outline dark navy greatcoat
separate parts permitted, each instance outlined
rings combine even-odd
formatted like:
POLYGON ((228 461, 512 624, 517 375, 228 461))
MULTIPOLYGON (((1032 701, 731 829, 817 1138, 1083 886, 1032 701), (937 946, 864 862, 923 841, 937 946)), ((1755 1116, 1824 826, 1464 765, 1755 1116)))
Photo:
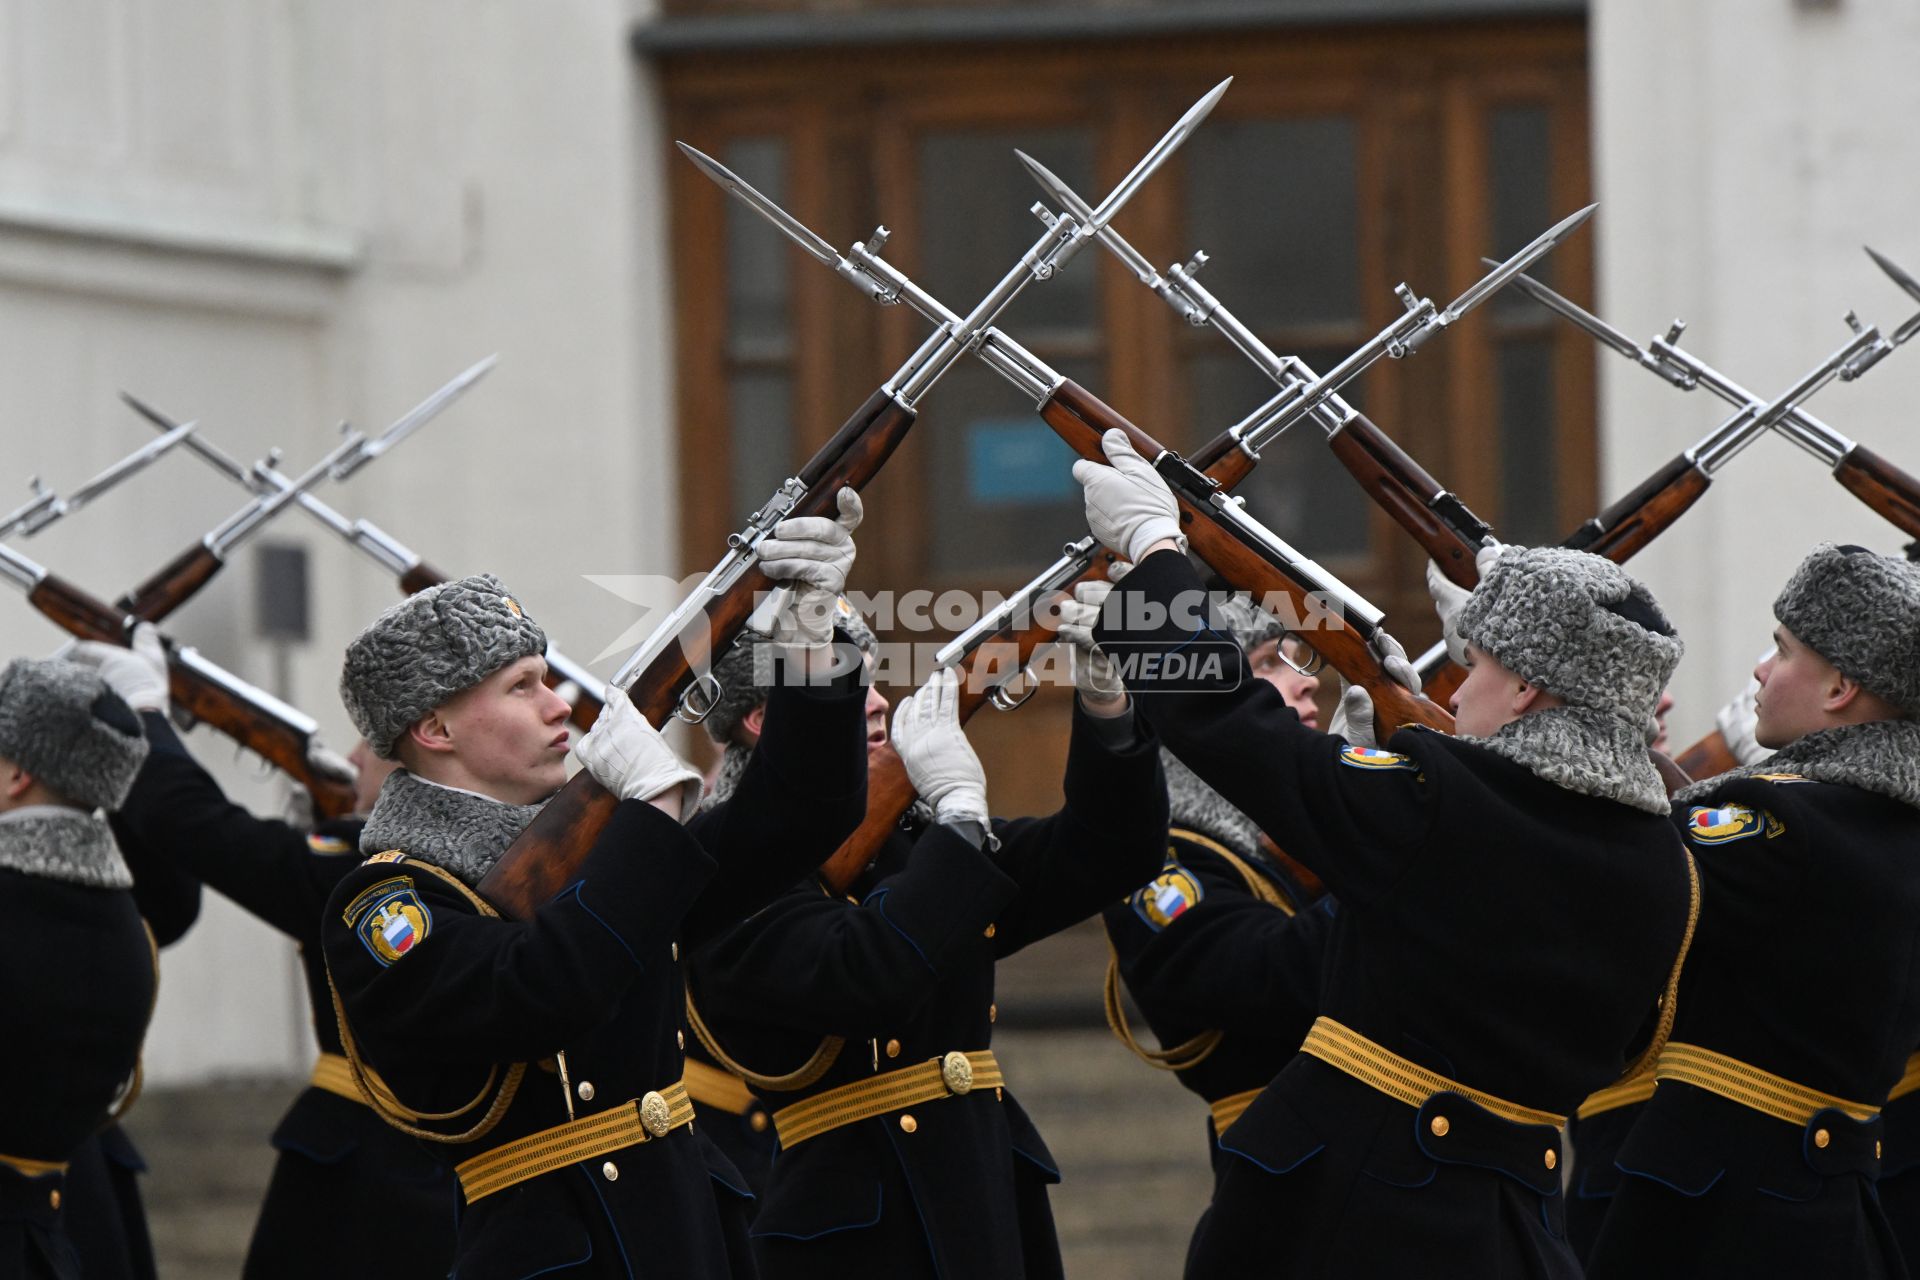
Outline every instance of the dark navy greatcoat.
MULTIPOLYGON (((1224 630, 1193 624, 1202 584, 1185 557, 1168 550, 1148 557, 1115 589, 1096 637, 1112 655, 1155 654, 1163 671, 1183 669, 1179 683, 1130 677, 1141 712, 1188 766, 1323 881, 1340 904, 1329 935, 1321 1011, 1399 1056, 1511 1103, 1562 1115, 1619 1077, 1672 969, 1688 915, 1689 881, 1678 839, 1664 817, 1562 789, 1480 746, 1423 730, 1394 734, 1391 752, 1366 752, 1304 727, 1268 683, 1248 677, 1242 652, 1224 630)), ((1311 1055, 1297 1055, 1220 1143, 1230 1157, 1188 1262, 1191 1276, 1386 1277, 1577 1277, 1580 1270, 1564 1240, 1557 1130, 1506 1121, 1455 1094, 1437 1093, 1416 1111, 1311 1055)))
MULTIPOLYGON (((372 1108, 311 1085, 299 1094, 271 1137, 278 1154, 241 1274, 249 1280, 354 1275, 399 1278, 442 1274, 451 1266, 457 1192, 446 1160, 382 1121, 372 1108), (385 1242, 370 1254, 364 1244, 369 1238, 385 1242)), ((291 939, 299 949, 316 1040, 322 1052, 342 1053, 320 945, 322 912, 337 883, 361 864, 359 818, 325 822, 309 834, 278 820, 259 818, 231 801, 187 751, 163 716, 144 715, 152 750, 115 822, 125 845, 189 873, 291 939)))
MULTIPOLYGON (((991 1046, 995 961, 1087 917, 1151 875, 1165 848, 1166 800, 1156 741, 1129 728, 1125 748, 1111 749, 1077 707, 1064 781, 1065 807, 1049 817, 993 821, 1000 849, 980 848, 947 824, 894 833, 845 897, 810 876, 738 928, 718 937, 697 956, 691 992, 728 1056, 760 1075, 791 1073, 830 1035, 845 1041, 824 1076, 794 1092, 755 1091, 774 1110, 889 1071, 991 1046)), ((866 1277, 1018 1280, 1062 1274, 1046 1187, 1060 1179, 1056 1163, 1010 1089, 977 1088, 836 1128, 778 1151, 753 1233, 756 1256, 766 1279, 866 1277)))
MULTIPOLYGON (((1701 867, 1704 903, 1683 979, 1673 1039, 1715 1051, 1824 1094, 1878 1108, 1899 1078, 1920 1034, 1920 811, 1858 787, 1803 781, 1784 775, 1728 779, 1674 815, 1701 867)), ((1876 1192, 1882 1126, 1826 1111, 1800 1127, 1680 1082, 1664 1081, 1644 1107, 1615 1160, 1623 1175, 1590 1262, 1596 1280, 1714 1273, 1758 1277, 1904 1275, 1900 1253, 1876 1192)))
MULTIPOLYGON (((0 868, 0 1024, 6 1027, 10 1047, 0 1061, 0 1152, 23 1161, 64 1164, 107 1123, 110 1108, 134 1075, 157 987, 151 940, 130 892, 86 886, 0 868)), ((76 1280, 83 1274, 61 1213, 67 1179, 57 1171, 29 1177, 11 1166, 0 1165, 0 1280, 34 1276, 76 1280)), ((110 1209, 104 1219, 118 1224, 110 1209)))
MULTIPOLYGON (((533 1063, 498 1126, 479 1140, 434 1148, 453 1163, 570 1120, 556 1055, 564 1051, 575 1117, 603 1114, 678 1081, 683 1073, 685 948, 734 923, 829 856, 865 814, 864 688, 850 675, 828 688, 779 687, 772 693, 757 754, 742 778, 734 806, 700 815, 684 827, 643 801, 620 802, 574 882, 523 922, 487 916, 442 876, 416 864, 370 861, 344 878, 325 909, 322 946, 358 1046, 405 1105, 416 1111, 449 1112, 473 1100, 495 1067, 533 1063), (347 919, 365 920, 368 896, 407 904, 421 922, 405 952, 389 962, 347 919)), ((568 1165, 462 1207, 453 1274, 459 1280, 512 1280, 549 1275, 689 1280, 753 1274, 744 1234, 750 1197, 739 1175, 698 1128, 679 1127, 664 1137, 568 1165)), ((478 1118, 478 1109, 439 1130, 459 1134, 478 1118)))

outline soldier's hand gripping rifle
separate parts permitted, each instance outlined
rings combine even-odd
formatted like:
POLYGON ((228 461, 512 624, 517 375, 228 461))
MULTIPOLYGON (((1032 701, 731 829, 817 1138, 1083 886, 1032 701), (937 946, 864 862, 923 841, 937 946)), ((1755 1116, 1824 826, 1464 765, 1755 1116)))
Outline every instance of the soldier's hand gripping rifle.
MULTIPOLYGON (((445 581, 445 576, 403 543, 366 519, 349 519, 310 492, 301 492, 293 500, 320 524, 399 579, 400 588, 408 595, 445 581)), ((550 643, 546 656, 549 683, 558 687, 570 682, 581 692, 570 701, 570 720, 581 729, 590 728, 606 698, 604 684, 583 665, 567 657, 550 643)), ((197 434, 186 446, 216 470, 256 493, 268 495, 294 487, 294 482, 269 463, 246 467, 197 434)), ((381 437, 388 447, 423 424, 494 366, 498 358, 489 356, 462 373, 394 423, 381 437)), ((124 391, 121 398, 145 419, 164 430, 171 428, 172 418, 124 391)))
POLYGON ((20 507, 0 518, 0 538, 16 534, 31 536, 67 515, 73 513, 123 480, 141 470, 192 434, 197 424, 187 423, 173 426, 164 434, 115 463, 63 497, 46 487, 36 475, 29 482, 33 497, 20 507))
MULTIPOLYGON (((193 649, 166 641, 170 694, 176 708, 207 724, 263 757, 295 780, 312 795, 316 816, 338 817, 353 810, 354 784, 316 762, 317 724, 304 714, 216 665, 193 649)), ((0 544, 0 576, 23 590, 32 606, 78 639, 126 645, 139 618, 92 596, 10 548, 0 544)))
MULTIPOLYGON (((673 714, 696 723, 710 711, 718 691, 709 669, 758 610, 772 611, 782 598, 759 566, 758 546, 781 520, 793 517, 833 515, 840 487, 861 488, 879 471, 914 422, 919 402, 945 372, 983 341, 995 316, 1031 281, 1047 279, 1097 231, 1098 222, 1113 216, 1211 110, 1230 82, 1223 82, 1196 103, 1138 163, 1104 202, 1093 226, 1063 218, 1047 230, 967 316, 944 315, 933 333, 812 459, 729 539, 729 552, 638 649, 610 682, 609 697, 621 691, 657 726, 673 714)), ((582 771, 549 801, 478 887, 483 896, 506 914, 524 916, 567 884, 617 802, 582 771)), ((768 217, 809 254, 836 266, 848 260, 710 158, 681 143, 681 149, 703 172, 768 217)), ((882 304, 898 301, 883 281, 854 271, 847 278, 882 304)), ((884 242, 884 227, 870 241, 884 242)))
MULTIPOLYGON (((1099 439, 1107 428, 1122 428, 1168 480, 1181 504, 1183 525, 1197 554, 1230 583, 1265 602, 1278 595, 1288 600, 1296 622, 1326 620, 1332 626, 1312 642, 1329 663, 1373 694, 1378 719, 1385 732, 1412 722, 1450 729, 1450 715, 1387 677, 1372 646, 1384 615, 1356 593, 1249 516, 1204 473, 1160 446, 1085 388, 1062 375, 995 327, 981 330, 973 354, 1031 399, 1049 425, 1081 455, 1104 463, 1099 439)), ((877 301, 903 301, 944 329, 959 321, 953 312, 868 246, 856 244, 847 258, 821 259, 877 301)), ((1396 344, 1407 350, 1418 344, 1422 325, 1436 323, 1437 310, 1428 304, 1384 335, 1371 356, 1359 352, 1341 365, 1341 380, 1327 379, 1333 388, 1396 344)), ((714 179, 764 216, 817 242, 818 238, 735 175, 714 164, 714 179)), ((1085 225, 1070 214, 1056 219, 1038 204, 1034 209, 1051 231, 1085 225)))
MULTIPOLYGON (((1376 425, 1337 394, 1338 388, 1383 354, 1399 359, 1410 354, 1432 334, 1452 324, 1566 239, 1598 208, 1590 205, 1564 219, 1503 263, 1487 263, 1493 269, 1446 307, 1437 309, 1429 298, 1416 299, 1404 283, 1396 291, 1408 310, 1340 366, 1350 371, 1342 379, 1322 378, 1297 357, 1277 355, 1195 277, 1209 257, 1197 251, 1187 263, 1171 265, 1164 276, 1111 225, 1098 238, 1132 273, 1192 326, 1212 326, 1280 388, 1275 399, 1194 456, 1192 462, 1229 488, 1250 469, 1262 451, 1294 422, 1308 416, 1325 431, 1330 449, 1372 499, 1410 533, 1453 582, 1470 589, 1476 581, 1474 554, 1492 536, 1490 527, 1432 477, 1376 425), (1239 476, 1214 464, 1236 459, 1239 476)), ((1065 182, 1038 161, 1022 152, 1016 154, 1032 176, 1068 213, 1077 212, 1084 202, 1065 182)))

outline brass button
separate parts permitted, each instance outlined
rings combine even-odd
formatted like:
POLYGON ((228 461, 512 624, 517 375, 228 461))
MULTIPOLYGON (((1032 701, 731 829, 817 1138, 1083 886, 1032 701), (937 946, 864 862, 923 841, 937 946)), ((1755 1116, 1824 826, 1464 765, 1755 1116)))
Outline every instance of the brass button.
POLYGON ((996 926, 990 923, 984 930, 984 936, 990 939, 994 937, 996 933, 996 926))
POLYGON ((973 1088, 973 1066, 966 1054, 959 1051, 950 1051, 941 1059, 941 1073, 943 1082, 952 1094, 959 1096, 967 1094, 973 1088))
POLYGON ((917 1122, 911 1114, 906 1114, 901 1116, 899 1122, 899 1126, 903 1132, 910 1134, 914 1133, 917 1129, 917 1122))
POLYGON ((684 1051, 685 1045, 685 1037, 684 1030, 676 1030, 676 1037, 677 1047, 684 1051))
POLYGON ((1830 1145, 1831 1136, 1828 1130, 1823 1128, 1816 1130, 1813 1136, 1813 1141, 1816 1148, 1825 1149, 1830 1145))
POLYGON ((749 1115, 749 1125, 752 1131, 758 1133, 763 1132, 768 1128, 770 1123, 769 1118, 765 1112, 756 1110, 749 1115))
POLYGON ((902 1050, 901 1042, 897 1039, 890 1039, 885 1046, 885 1052, 887 1057, 892 1058, 897 1058, 902 1050))
POLYGON ((1881 1159, 1881 1141, 1876 1139, 1875 1150, 1875 1159, 1881 1159))
POLYGON ((54 1189, 49 1192, 49 1201, 51 1209, 57 1211, 60 1209, 62 1198, 60 1190, 54 1189))
POLYGON ((1558 1159, 1556 1150, 1552 1148, 1545 1149, 1544 1158, 1545 1168, 1551 1171, 1557 1167, 1558 1159))
POLYGON ((612 1161, 608 1161, 603 1164, 601 1172, 606 1180, 610 1182, 617 1181, 619 1174, 619 1170, 616 1164, 612 1161))
POLYGON ((643 1127, 654 1138, 664 1137, 672 1128, 671 1106, 658 1091, 649 1091, 640 1099, 639 1114, 643 1127))
POLYGON ((1435 1115, 1430 1123, 1431 1132, 1437 1137, 1445 1137, 1450 1130, 1450 1121, 1443 1115, 1435 1115))
POLYGON ((679 957, 679 950, 677 941, 670 944, 670 954, 673 961, 677 962, 679 957))
POLYGON ((581 1100, 590 1102, 594 1099, 596 1090, 591 1081, 583 1080, 577 1086, 577 1094, 581 1100))
POLYGON ((990 1003, 988 1013, 990 1023, 997 1021, 997 1004, 990 1003))
POLYGON ((996 1101, 1002 1101, 1004 1098, 1003 1087, 996 1087, 995 1089, 996 1101))

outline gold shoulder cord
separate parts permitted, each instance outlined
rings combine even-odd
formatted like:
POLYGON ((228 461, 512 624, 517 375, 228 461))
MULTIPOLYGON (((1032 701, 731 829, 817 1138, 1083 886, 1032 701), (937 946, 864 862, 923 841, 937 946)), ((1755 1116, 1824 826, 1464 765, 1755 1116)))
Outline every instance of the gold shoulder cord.
POLYGON ((825 1036, 810 1057, 792 1072, 775 1076, 753 1072, 726 1053, 698 1010, 689 984, 685 989, 686 1009, 689 1023, 700 1043, 722 1068, 751 1086, 771 1092, 784 1092, 802 1089, 819 1080, 836 1061, 845 1044, 845 1037, 833 1035, 825 1036))
POLYGON ((1683 850, 1689 877, 1689 913, 1681 944, 1664 991, 1658 1002, 1660 1013, 1655 1032, 1647 1047, 1630 1065, 1613 1087, 1626 1083, 1652 1070, 1670 1037, 1677 1011, 1678 989, 1684 964, 1694 936, 1700 912, 1701 888, 1697 865, 1691 852, 1683 850))
MULTIPOLYGON (((372 1107, 386 1123, 411 1136, 432 1142, 454 1145, 475 1141, 496 1127, 514 1098, 527 1069, 527 1063, 512 1063, 503 1076, 497 1063, 491 1067, 486 1081, 471 1102, 446 1113, 424 1113, 407 1108, 359 1053, 329 966, 328 975, 329 990, 344 1053, 356 1083, 372 1107), (491 1092, 495 1097, 480 1121, 462 1133, 450 1135, 423 1128, 411 1122, 454 1120, 481 1106, 491 1092)), ((498 911, 456 877, 437 866, 402 856, 398 862, 433 874, 454 887, 484 916, 498 917, 498 911)))
MULTIPOLYGON (((1182 1043, 1159 1051, 1147 1049, 1140 1045, 1130 1028, 1121 998, 1118 956, 1109 938, 1109 957, 1103 988, 1106 1019, 1110 1030, 1137 1058, 1156 1069, 1177 1072, 1196 1066, 1216 1050, 1224 1037, 1218 1029, 1205 1031, 1182 1043)), ((1260 900, 1281 910, 1290 917, 1295 914, 1295 907, 1281 891, 1238 855, 1218 842, 1185 829, 1174 829, 1171 834, 1198 844, 1220 856, 1240 874, 1252 894, 1260 900)))

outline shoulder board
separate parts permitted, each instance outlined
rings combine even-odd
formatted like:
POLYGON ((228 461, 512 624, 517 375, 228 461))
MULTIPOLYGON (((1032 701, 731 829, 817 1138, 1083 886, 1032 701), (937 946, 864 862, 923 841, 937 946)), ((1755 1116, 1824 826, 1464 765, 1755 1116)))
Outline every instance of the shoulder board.
POLYGON ((369 864, 382 864, 399 862, 404 860, 406 856, 404 851, 395 849, 386 851, 373 855, 365 860, 369 864))
POLYGON ((1779 773, 1763 773, 1751 775, 1754 779, 1773 783, 1783 783, 1810 782, 1811 780, 1801 774, 1786 772, 1779 773))
POLYGON ((1204 895, 1200 881, 1170 855, 1158 876, 1131 896, 1130 904, 1138 916, 1156 932, 1164 929, 1182 914, 1201 901, 1204 895))
POLYGON ((1784 833, 1786 828, 1771 812, 1736 804, 1719 807, 1696 806, 1689 809, 1686 827, 1687 838, 1695 844, 1706 846, 1719 845, 1757 836, 1773 839, 1784 833))
POLYGON ((1343 765, 1364 770, 1400 770, 1418 772, 1420 768, 1419 762, 1409 756, 1376 748, 1350 746, 1341 752, 1340 761, 1343 765))

